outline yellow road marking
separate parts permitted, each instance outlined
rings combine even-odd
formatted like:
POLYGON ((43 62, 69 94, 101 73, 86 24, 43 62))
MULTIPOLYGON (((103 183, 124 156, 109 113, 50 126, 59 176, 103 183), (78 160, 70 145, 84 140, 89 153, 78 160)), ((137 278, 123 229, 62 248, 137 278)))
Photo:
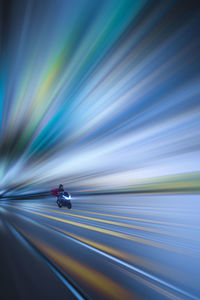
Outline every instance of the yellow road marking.
POLYGON ((181 281, 183 274, 177 270, 170 268, 172 267, 164 266, 163 268, 163 265, 156 262, 156 263, 147 259, 143 257, 142 258, 136 255, 126 253, 116 249, 88 239, 69 232, 57 227, 52 225, 47 225, 51 228, 63 234, 90 246, 110 255, 126 261, 130 264, 137 266, 140 268, 146 269, 150 271, 154 270, 155 271, 162 275, 170 274, 170 278, 172 278, 175 280, 181 281))
POLYGON ((101 295, 102 293, 102 299, 104 295, 104 297, 115 300, 116 299, 120 300, 123 299, 137 299, 130 292, 116 282, 106 276, 100 272, 90 267, 63 253, 54 248, 44 244, 39 241, 29 237, 34 244, 38 248, 53 261, 63 269, 66 273, 80 281, 86 286, 90 286, 94 290, 98 290, 101 295))
POLYGON ((119 215, 115 215, 104 213, 90 212, 92 211, 83 210, 73 209, 73 211, 81 213, 92 214, 100 216, 110 217, 115 218, 127 220, 142 222, 154 224, 156 224, 168 226, 173 226, 187 228, 196 229, 200 229, 200 227, 197 227, 189 225, 182 224, 169 222, 160 221, 156 220, 152 220, 139 218, 124 216, 119 215))
MULTIPOLYGON (((156 233, 158 234, 171 236, 179 238, 184 238, 185 236, 178 234, 174 232, 169 232, 162 230, 135 225, 119 222, 118 222, 107 220, 91 217, 74 214, 70 212, 71 213, 68 213, 56 210, 50 209, 43 209, 45 212, 47 211, 63 215, 66 215, 82 219, 98 222, 108 224, 117 226, 122 227, 149 232, 156 233)), ((193 239, 190 235, 188 238, 193 240, 193 239)), ((37 209, 40 210, 42 210, 41 209, 37 209)))
POLYGON ((137 243, 145 245, 162 249, 169 251, 172 251, 183 254, 187 254, 186 253, 185 249, 177 248, 170 246, 172 245, 163 244, 159 242, 144 239, 144 238, 133 236, 127 234, 109 230, 93 226, 78 222, 76 222, 52 216, 37 212, 26 209, 18 208, 16 206, 16 209, 22 210, 30 213, 33 214, 44 217, 49 219, 63 223, 72 225, 77 227, 82 228, 101 233, 114 237, 120 238, 131 241, 137 243))

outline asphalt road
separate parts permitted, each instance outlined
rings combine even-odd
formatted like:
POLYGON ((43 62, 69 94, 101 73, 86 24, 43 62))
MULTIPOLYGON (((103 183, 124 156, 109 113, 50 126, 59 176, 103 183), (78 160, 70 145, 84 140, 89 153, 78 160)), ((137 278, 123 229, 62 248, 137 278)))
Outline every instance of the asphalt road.
POLYGON ((104 195, 79 197, 72 197, 72 209, 58 208, 53 197, 46 200, 0 201, 0 289, 4 299, 98 299, 196 299, 200 299, 200 195, 167 195, 128 195, 108 196, 104 195))

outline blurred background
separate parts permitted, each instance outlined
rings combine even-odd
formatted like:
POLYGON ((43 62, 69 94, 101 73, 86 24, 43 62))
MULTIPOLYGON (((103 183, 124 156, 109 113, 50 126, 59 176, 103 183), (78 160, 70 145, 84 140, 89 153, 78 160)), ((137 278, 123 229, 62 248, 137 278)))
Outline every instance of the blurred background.
POLYGON ((4 300, 66 299, 123 300, 200 300, 199 274, 200 264, 200 65, 200 1, 189 0, 171 1, 148 0, 0 0, 0 252, 0 293, 4 300), (72 209, 57 207, 56 198, 50 195, 50 191, 61 183, 71 195, 72 209))
POLYGON ((199 37, 200 19, 199 1, 160 1, 130 0, 117 1, 113 0, 85 0, 69 1, 65 0, 21 1, 1 1, 0 50, 0 181, 1 193, 24 193, 48 190, 62 182, 70 191, 151 190, 199 191, 200 173, 200 106, 199 95, 200 41, 199 37))

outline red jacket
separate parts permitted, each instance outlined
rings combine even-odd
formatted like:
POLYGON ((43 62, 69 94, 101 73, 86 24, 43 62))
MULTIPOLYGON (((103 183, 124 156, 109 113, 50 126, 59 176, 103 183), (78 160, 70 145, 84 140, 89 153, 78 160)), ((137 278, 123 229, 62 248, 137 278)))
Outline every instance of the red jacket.
POLYGON ((59 191, 58 193, 59 189, 57 188, 55 188, 51 190, 51 194, 55 196, 58 196, 59 195, 59 191))

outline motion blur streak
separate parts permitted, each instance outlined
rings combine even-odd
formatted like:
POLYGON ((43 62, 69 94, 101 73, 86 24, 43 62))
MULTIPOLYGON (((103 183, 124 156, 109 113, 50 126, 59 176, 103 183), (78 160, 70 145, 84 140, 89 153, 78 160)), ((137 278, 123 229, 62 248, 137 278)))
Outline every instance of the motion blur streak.
MULTIPOLYGON (((83 196, 73 199, 73 209, 67 213, 65 208, 55 208, 55 200, 46 199, 40 200, 18 201, 3 202, 1 206, 0 217, 13 226, 35 247, 41 252, 62 275, 78 289, 84 297, 91 299, 165 299, 198 300, 200 293, 199 287, 200 241, 199 230, 200 224, 198 195, 176 195, 166 196, 158 195, 110 195, 106 197, 99 196, 83 196), (148 223, 151 214, 144 215, 142 219, 137 218, 143 210, 153 211, 156 223, 148 223), (107 212, 113 210, 118 212, 119 220, 120 216, 128 226, 120 226, 121 222, 117 225, 113 224, 116 215, 107 212), (98 218, 87 218, 88 211, 97 215, 99 210, 103 211, 98 218), (176 214, 176 223, 172 221, 176 214), (145 229, 155 229, 151 232, 145 229), (162 234, 167 230, 168 234, 162 234), (78 209, 79 214, 75 213, 78 209)), ((56 283, 51 282, 52 286, 56 283)))
POLYGON ((93 286, 97 291, 99 293, 106 294, 104 295, 108 297, 111 299, 129 299, 134 298, 128 292, 107 277, 90 268, 89 267, 79 263, 71 258, 66 256, 61 253, 59 253, 53 249, 42 244, 43 243, 36 242, 36 244, 39 248, 43 250, 43 252, 49 256, 57 263, 63 267, 66 271, 70 273, 75 274, 76 277, 80 277, 82 281, 89 285, 93 286))
MULTIPOLYGON (((86 224, 71 220, 58 217, 44 213, 35 211, 33 210, 20 208, 16 208, 19 209, 51 220, 60 222, 65 224, 69 224, 78 227, 93 231, 102 233, 106 235, 132 241, 133 242, 140 243, 148 246, 157 247, 157 248, 172 251, 179 253, 190 254, 188 255, 194 254, 199 256, 198 251, 199 250, 195 251, 195 249, 182 249, 181 245, 168 245, 168 242, 162 243, 159 242, 159 237, 158 239, 150 237, 150 238, 146 236, 144 239, 142 234, 138 236, 136 233, 133 237, 132 234, 129 234, 123 233, 120 231, 122 230, 118 231, 114 228, 111 230, 103 228, 99 226, 94 226, 88 225, 89 222, 86 224)), ((160 235, 166 234, 165 232, 158 230, 151 230, 147 227, 143 227, 133 226, 134 225, 130 226, 138 231, 138 229, 144 231, 157 233, 160 235)), ((173 231, 166 233, 170 236, 178 238, 178 235, 175 235, 173 231)), ((111 222, 107 221, 103 222, 109 224, 113 224, 111 222)), ((179 236, 180 238, 185 237, 185 232, 183 236, 179 236)), ((191 237, 187 235, 187 239, 191 239, 191 237)), ((83 216, 79 216, 77 217, 84 218, 84 216, 83 216)), ((122 227, 131 227, 127 225, 128 226, 121 226, 122 227)), ((197 238, 193 238, 194 242, 197 238)), ((55 211, 53 212, 60 213, 59 211, 57 212, 55 211)), ((69 215, 73 216, 75 215, 71 214, 69 215)), ((119 223, 118 225, 119 227, 121 225, 119 223)), ((41 211, 41 207, 39 210, 41 211)))
MULTIPOLYGON (((76 215, 78 214, 60 212, 56 210, 49 209, 45 209, 46 212, 51 212, 69 216, 76 217, 81 219, 85 219, 89 221, 91 220, 97 222, 109 224, 122 227, 131 228, 133 229, 145 231, 153 233, 164 234, 171 236, 179 237, 181 236, 173 232, 169 232, 152 228, 148 228, 148 227, 134 225, 126 223, 118 222, 102 219, 89 217, 81 215, 76 215)), ((64 220, 63 218, 63 222, 66 222, 65 218, 64 220)), ((41 210, 43 209, 39 208, 40 211, 43 211, 41 210)), ((26 211, 30 211, 32 210, 27 210, 26 208, 26 211)), ((61 220, 60 217, 58 220, 62 221, 61 220)), ((192 237, 188 237, 189 239, 191 238, 192 240, 192 237)), ((197 229, 199 229, 198 227, 197 229)))
POLYGON ((48 190, 54 183, 63 182, 70 190, 90 189, 94 190, 127 189, 144 189, 185 190, 196 191, 199 187, 200 172, 199 149, 200 104, 199 99, 200 86, 199 81, 200 54, 199 25, 200 15, 196 1, 101 0, 58 1, 54 0, 39 1, 35 0, 17 2, 10 0, 1 2, 2 19, 1 30, 0 82, 0 120, 1 124, 0 137, 0 170, 1 190, 6 191, 25 191, 48 190))

